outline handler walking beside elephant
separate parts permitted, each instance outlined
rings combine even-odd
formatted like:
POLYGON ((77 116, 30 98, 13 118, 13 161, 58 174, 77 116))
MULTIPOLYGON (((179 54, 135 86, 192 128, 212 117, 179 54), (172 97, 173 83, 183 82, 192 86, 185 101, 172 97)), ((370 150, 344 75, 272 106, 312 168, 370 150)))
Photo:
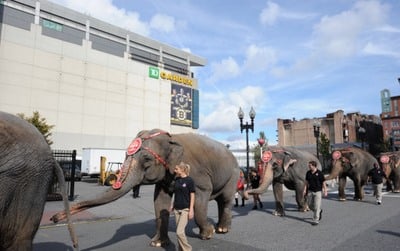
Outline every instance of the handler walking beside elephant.
POLYGON ((374 193, 376 197, 376 202, 379 206, 382 202, 382 195, 383 181, 383 177, 385 177, 387 179, 386 175, 382 168, 376 163, 374 163, 374 168, 369 171, 368 175, 369 177, 370 175, 374 190, 374 193))
POLYGON ((179 251, 191 251, 192 249, 191 245, 188 242, 186 236, 185 231, 188 221, 194 217, 195 186, 194 182, 192 178, 188 176, 190 171, 190 166, 182 161, 180 164, 176 165, 174 171, 177 176, 175 183, 175 188, 174 201, 172 209, 174 211, 177 229, 176 230, 177 240, 178 238, 179 251))
POLYGON ((313 220, 312 224, 315 225, 319 224, 320 219, 321 221, 322 215, 321 203, 322 197, 322 191, 324 194, 324 196, 327 196, 327 190, 323 173, 317 169, 317 163, 314 161, 310 161, 308 164, 309 170, 306 174, 304 190, 303 192, 304 196, 309 196, 309 200, 308 198, 310 208, 313 212, 313 220))

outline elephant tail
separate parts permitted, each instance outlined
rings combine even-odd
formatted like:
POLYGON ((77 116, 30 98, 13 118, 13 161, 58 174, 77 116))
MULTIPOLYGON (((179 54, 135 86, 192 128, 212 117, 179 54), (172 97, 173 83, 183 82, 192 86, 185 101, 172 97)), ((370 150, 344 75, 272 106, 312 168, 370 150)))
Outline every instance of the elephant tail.
POLYGON ((55 174, 60 185, 60 188, 62 196, 67 220, 67 224, 71 239, 72 242, 75 249, 75 250, 79 250, 79 246, 77 236, 76 236, 74 227, 72 223, 71 216, 68 199, 67 198, 66 185, 65 178, 63 174, 63 172, 57 161, 53 161, 55 162, 55 174))

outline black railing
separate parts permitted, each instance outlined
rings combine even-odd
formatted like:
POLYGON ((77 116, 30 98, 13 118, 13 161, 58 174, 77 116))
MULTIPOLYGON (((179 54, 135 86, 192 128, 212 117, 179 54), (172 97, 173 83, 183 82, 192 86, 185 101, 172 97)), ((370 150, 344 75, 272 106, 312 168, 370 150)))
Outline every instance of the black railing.
MULTIPOLYGON (((74 167, 78 166, 78 164, 76 158, 76 150, 53 150, 53 156, 59 164, 63 170, 64 175, 66 179, 67 191, 69 201, 73 201, 75 196, 74 194, 75 182, 76 172, 76 168, 74 167)), ((60 189, 59 184, 56 178, 55 177, 53 184, 50 188, 49 194, 60 194, 60 189)))

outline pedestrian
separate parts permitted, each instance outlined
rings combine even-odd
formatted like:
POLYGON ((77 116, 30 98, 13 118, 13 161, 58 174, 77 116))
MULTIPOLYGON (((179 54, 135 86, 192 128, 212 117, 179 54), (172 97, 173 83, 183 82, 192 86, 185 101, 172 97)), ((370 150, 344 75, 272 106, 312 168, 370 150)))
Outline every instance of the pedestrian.
POLYGON ((194 180, 189 176, 190 169, 190 165, 182 162, 174 167, 174 171, 176 175, 174 191, 174 199, 173 204, 171 208, 171 212, 173 211, 175 215, 176 225, 176 232, 179 248, 180 251, 192 251, 192 246, 188 243, 185 231, 188 221, 194 217, 195 188, 194 180))
POLYGON ((304 196, 308 196, 309 206, 313 213, 313 218, 312 225, 318 225, 322 217, 321 201, 322 199, 322 191, 324 196, 327 196, 327 189, 324 176, 322 172, 317 169, 317 165, 316 161, 309 161, 308 165, 309 169, 306 174, 304 187, 303 194, 304 196))
POLYGON ((373 169, 372 169, 368 172, 368 176, 372 179, 371 180, 374 190, 374 194, 376 198, 376 204, 381 205, 382 201, 382 194, 383 182, 383 178, 385 178, 387 179, 386 175, 382 168, 375 162, 373 165, 373 169))
MULTIPOLYGON (((257 169, 252 168, 251 170, 250 181, 251 187, 252 189, 256 189, 259 187, 260 183, 260 176, 257 171, 257 169)), ((258 209, 257 202, 259 203, 260 208, 263 208, 263 205, 260 199, 260 198, 259 194, 253 194, 253 197, 254 205, 252 209, 253 210, 258 209)))
POLYGON ((246 183, 244 175, 244 173, 241 169, 240 171, 239 178, 237 182, 237 190, 235 194, 235 203, 234 207, 238 207, 239 197, 241 197, 241 207, 243 207, 245 206, 244 191, 246 187, 246 183))
POLYGON ((140 190, 140 184, 135 186, 134 186, 132 190, 133 192, 133 198, 140 198, 139 194, 140 190))

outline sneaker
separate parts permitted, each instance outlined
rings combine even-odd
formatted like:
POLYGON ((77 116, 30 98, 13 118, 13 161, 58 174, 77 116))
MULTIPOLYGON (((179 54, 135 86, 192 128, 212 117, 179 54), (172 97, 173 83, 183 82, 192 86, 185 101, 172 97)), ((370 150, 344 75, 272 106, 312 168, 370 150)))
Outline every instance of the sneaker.
POLYGON ((319 223, 319 221, 313 221, 310 223, 314 226, 318 225, 319 223))
POLYGON ((377 204, 380 205, 381 205, 381 201, 377 201, 377 204))
POLYGON ((322 214, 323 210, 322 209, 320 210, 319 221, 322 219, 322 214))

